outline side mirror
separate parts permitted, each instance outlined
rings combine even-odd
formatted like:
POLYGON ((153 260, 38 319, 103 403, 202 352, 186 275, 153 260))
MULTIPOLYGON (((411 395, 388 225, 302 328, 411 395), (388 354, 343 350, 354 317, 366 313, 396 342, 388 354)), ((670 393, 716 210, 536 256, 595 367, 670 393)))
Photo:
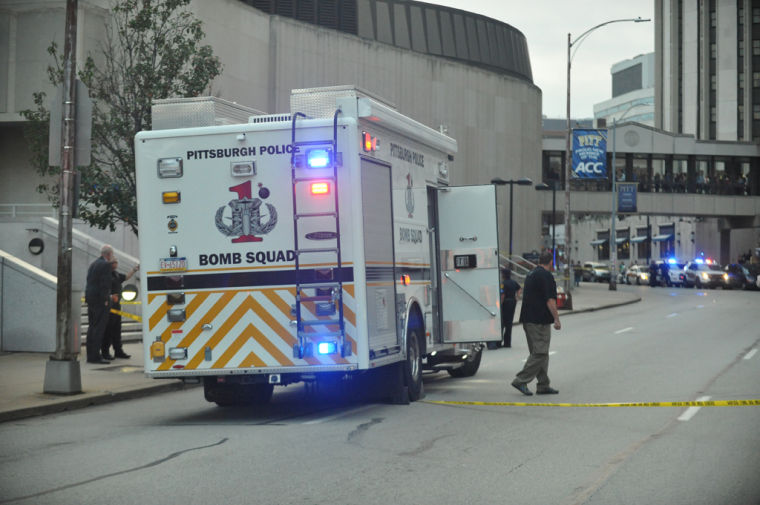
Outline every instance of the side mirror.
POLYGON ((121 294, 122 299, 126 301, 131 301, 135 300, 138 294, 138 290, 136 285, 130 283, 123 287, 121 294))

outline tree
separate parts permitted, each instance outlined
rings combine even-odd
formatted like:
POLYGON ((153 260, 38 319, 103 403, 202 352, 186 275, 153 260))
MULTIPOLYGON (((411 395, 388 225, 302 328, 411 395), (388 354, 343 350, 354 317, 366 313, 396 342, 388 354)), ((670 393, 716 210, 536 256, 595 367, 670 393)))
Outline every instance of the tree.
MULTIPOLYGON (((200 45, 204 35, 201 24, 187 8, 191 0, 116 0, 112 6, 110 23, 106 30, 106 36, 97 56, 89 55, 78 74, 80 79, 89 89, 93 103, 92 144, 92 164, 80 168, 79 216, 92 226, 113 231, 117 222, 124 222, 137 234, 134 137, 137 132, 152 128, 151 105, 153 99, 197 96, 207 89, 211 81, 221 73, 222 66, 209 45, 200 45)), ((60 167, 48 167, 48 144, 49 113, 44 92, 35 92, 34 97, 35 109, 21 111, 28 122, 25 126, 25 134, 32 153, 31 161, 40 176, 48 180, 58 181, 60 167)), ((57 86, 63 81, 62 58, 54 41, 47 50, 53 60, 47 71, 50 82, 57 86)), ((43 182, 38 187, 54 204, 58 204, 58 183, 43 182)))

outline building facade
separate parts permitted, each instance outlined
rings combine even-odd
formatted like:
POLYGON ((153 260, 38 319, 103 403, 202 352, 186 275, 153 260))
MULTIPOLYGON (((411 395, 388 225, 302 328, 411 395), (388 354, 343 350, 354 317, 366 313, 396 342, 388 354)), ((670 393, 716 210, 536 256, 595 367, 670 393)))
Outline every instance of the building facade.
MULTIPOLYGON (((455 185, 488 184, 493 179, 541 178, 541 90, 533 83, 526 39, 520 31, 505 23, 465 11, 412 1, 390 0, 194 0, 189 8, 203 23, 206 40, 224 65, 223 74, 213 82, 209 94, 271 113, 288 111, 291 89, 350 84, 360 87, 394 104, 399 111, 430 127, 443 130, 458 141, 458 153, 452 165, 451 178, 455 185)), ((41 231, 34 223, 40 213, 52 215, 45 196, 34 191, 38 183, 22 133, 23 121, 18 111, 32 107, 32 91, 53 91, 46 80, 46 67, 51 63, 45 50, 52 40, 63 46, 65 0, 0 0, 0 177, 0 235, 5 249, 53 273, 56 267, 29 255, 25 245, 41 231), (18 215, 22 209, 35 209, 22 219, 18 215)), ((109 17, 109 0, 79 1, 77 61, 81 64, 87 54, 98 50, 109 17)), ((514 221, 513 240, 515 253, 539 248, 541 210, 533 206, 533 191, 514 190, 514 209, 530 209, 514 221)), ((509 215, 508 187, 497 188, 501 250, 507 249, 509 215)), ((136 238, 114 238, 114 244, 128 252, 136 251, 136 238)))
POLYGON ((699 139, 711 140, 760 142, 760 0, 655 0, 655 79, 656 127, 676 133, 690 134, 699 139))
POLYGON ((598 126, 611 125, 614 120, 618 122, 624 120, 633 121, 654 127, 654 98, 655 78, 654 74, 655 62, 655 53, 648 53, 614 64, 611 69, 611 98, 594 105, 594 118, 598 126))

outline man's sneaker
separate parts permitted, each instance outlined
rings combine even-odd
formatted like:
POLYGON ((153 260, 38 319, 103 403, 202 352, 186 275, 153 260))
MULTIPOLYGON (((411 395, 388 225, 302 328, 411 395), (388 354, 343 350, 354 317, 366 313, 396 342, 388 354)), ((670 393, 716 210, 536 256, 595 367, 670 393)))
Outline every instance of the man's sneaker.
POLYGON ((511 385, 522 393, 523 395, 528 396, 532 396, 533 394, 524 383, 512 382, 511 385))
POLYGON ((536 394, 540 395, 551 394, 557 394, 560 392, 559 391, 550 387, 544 387, 546 388, 537 389, 536 394))

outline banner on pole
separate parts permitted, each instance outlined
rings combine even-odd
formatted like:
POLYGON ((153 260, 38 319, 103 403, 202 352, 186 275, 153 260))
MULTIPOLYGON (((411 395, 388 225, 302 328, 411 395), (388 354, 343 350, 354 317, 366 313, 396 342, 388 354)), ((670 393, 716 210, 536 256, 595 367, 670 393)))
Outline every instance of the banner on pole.
POLYGON ((607 129, 574 129, 572 140, 572 174, 574 179, 607 179, 607 129))
POLYGON ((637 213, 637 190, 638 182, 616 182, 617 190, 617 198, 618 196, 617 205, 617 213, 637 213))

